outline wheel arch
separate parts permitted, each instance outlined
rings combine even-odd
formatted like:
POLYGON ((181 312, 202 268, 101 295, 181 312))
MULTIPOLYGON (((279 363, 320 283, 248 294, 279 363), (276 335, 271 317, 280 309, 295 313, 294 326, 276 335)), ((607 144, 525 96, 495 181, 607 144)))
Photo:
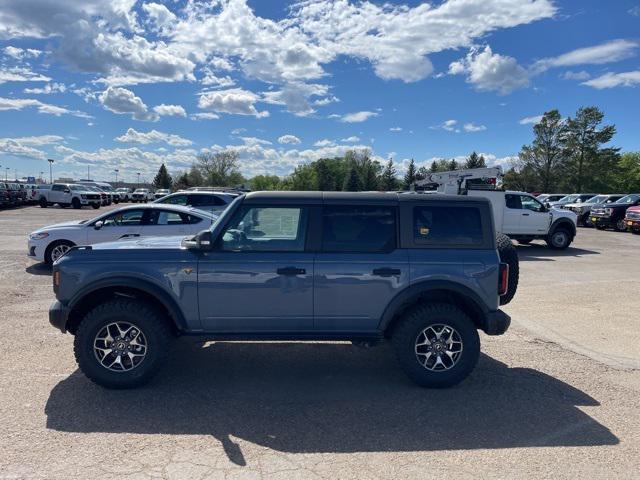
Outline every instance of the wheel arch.
POLYGON ((576 226, 570 219, 566 218, 559 218, 553 222, 549 230, 550 235, 554 233, 558 228, 563 227, 568 229, 571 236, 575 238, 577 231, 576 226))
POLYGON ((182 312, 178 305, 163 288, 141 279, 128 277, 120 277, 97 282, 77 293, 69 302, 69 315, 66 330, 74 334, 83 317, 93 306, 118 296, 139 299, 147 302, 165 314, 175 334, 186 330, 186 321, 182 312))
POLYGON ((489 310, 480 297, 468 287, 455 282, 444 280, 432 280, 418 283, 410 286, 397 294, 386 308, 380 321, 379 328, 386 337, 390 336, 404 313, 415 305, 422 302, 439 301, 450 303, 459 307, 471 318, 477 328, 485 330, 486 316, 489 310))

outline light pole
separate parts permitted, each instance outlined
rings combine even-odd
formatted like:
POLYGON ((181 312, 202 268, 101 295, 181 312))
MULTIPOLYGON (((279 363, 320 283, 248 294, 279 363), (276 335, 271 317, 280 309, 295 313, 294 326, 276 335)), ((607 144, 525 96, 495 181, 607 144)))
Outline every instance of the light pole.
POLYGON ((52 165, 54 162, 54 160, 52 159, 48 159, 48 160, 50 167, 50 184, 52 184, 52 165))
POLYGON ((43 173, 45 172, 41 171, 40 172, 40 183, 44 182, 43 181, 43 173))
POLYGON ((87 165, 87 180, 91 181, 90 174, 90 165, 87 165))
POLYGON ((139 172, 137 172, 137 188, 141 187, 140 186, 140 177, 141 173, 139 172))
POLYGON ((117 189, 118 181, 118 177, 119 169, 114 169, 115 175, 115 181, 116 187, 117 189))
POLYGON ((6 167, 5 170, 5 182, 8 181, 8 172, 10 169, 10 167, 6 167))

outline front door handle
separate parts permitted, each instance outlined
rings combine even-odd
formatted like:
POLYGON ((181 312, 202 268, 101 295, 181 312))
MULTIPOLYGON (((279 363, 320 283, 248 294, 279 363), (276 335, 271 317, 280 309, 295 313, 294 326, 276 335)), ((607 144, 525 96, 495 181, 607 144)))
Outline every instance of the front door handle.
POLYGON ((531 214, 527 213, 523 213, 522 216, 528 216, 531 214))
POLYGON ((400 269, 390 268, 377 268, 372 271, 372 274, 376 276, 388 277, 391 276, 399 276, 401 275, 401 271, 400 269))
POLYGON ((132 233, 127 233, 129 234, 125 234, 118 238, 122 239, 125 238, 140 237, 140 234, 132 233))
POLYGON ((276 272, 277 272, 278 275, 292 275, 290 276, 298 275, 302 275, 306 274, 306 269, 302 268, 292 267, 284 267, 282 268, 278 268, 276 272))

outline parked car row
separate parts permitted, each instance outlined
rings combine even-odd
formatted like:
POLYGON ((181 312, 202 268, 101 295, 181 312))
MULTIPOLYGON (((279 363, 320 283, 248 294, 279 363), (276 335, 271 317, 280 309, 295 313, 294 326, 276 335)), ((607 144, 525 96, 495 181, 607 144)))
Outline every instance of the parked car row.
POLYGON ((550 206, 573 211, 577 216, 578 225, 588 227, 594 227, 600 230, 611 228, 618 231, 630 231, 634 233, 640 233, 640 194, 573 194, 567 195, 553 202, 552 199, 560 194, 542 194, 536 198, 550 206))
POLYGON ((17 182, 0 182, 0 208, 5 208, 31 204, 35 203, 35 199, 37 190, 37 185, 33 184, 28 184, 17 182))

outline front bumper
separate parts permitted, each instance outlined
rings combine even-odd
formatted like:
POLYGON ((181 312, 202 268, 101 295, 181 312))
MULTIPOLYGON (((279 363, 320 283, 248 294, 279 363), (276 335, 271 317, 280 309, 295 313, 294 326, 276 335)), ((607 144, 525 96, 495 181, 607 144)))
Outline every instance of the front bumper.
POLYGON ((510 316, 501 310, 497 310, 492 312, 488 312, 485 317, 485 319, 483 331, 488 335, 501 335, 505 333, 509 327, 511 320, 510 316))
POLYGON ((625 218, 624 221, 627 228, 634 230, 640 229, 640 221, 639 219, 631 218, 625 218))
POLYGON ((58 329, 63 333, 66 333, 66 326, 70 312, 69 308, 59 301, 55 301, 49 309, 49 321, 51 325, 58 329))
POLYGON ((44 262, 44 252, 46 248, 46 244, 34 240, 28 239, 28 247, 27 256, 32 259, 37 261, 44 262))
POLYGON ((608 226, 613 225, 614 222, 613 222, 611 217, 599 216, 590 215, 590 219, 593 224, 597 226, 608 226))

